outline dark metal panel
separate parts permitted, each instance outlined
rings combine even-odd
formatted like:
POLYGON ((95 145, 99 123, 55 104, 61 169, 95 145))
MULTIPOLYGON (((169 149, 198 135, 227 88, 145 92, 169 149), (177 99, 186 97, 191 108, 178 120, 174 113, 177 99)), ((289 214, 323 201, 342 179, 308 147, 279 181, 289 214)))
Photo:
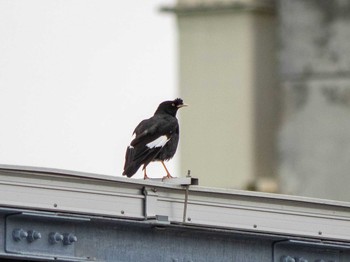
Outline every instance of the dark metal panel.
POLYGON ((243 262, 268 262, 272 261, 272 241, 270 240, 257 237, 245 237, 240 235, 204 232, 199 230, 191 230, 178 228, 153 226, 141 226, 129 224, 97 224, 86 228, 79 227, 77 233, 88 239, 82 239, 77 245, 77 250, 90 257, 94 257, 109 261, 117 261, 121 262, 134 261, 144 261, 185 262, 194 261, 211 262, 215 261, 228 262, 238 261, 243 262), (89 243, 97 248, 86 248, 83 243, 89 243), (103 238, 96 237, 104 234, 103 238))
POLYGON ((303 238, 296 238, 286 235, 273 235, 248 232, 189 226, 188 224, 172 224, 154 219, 150 221, 140 221, 89 216, 80 217, 76 215, 44 212, 21 212, 17 210, 17 215, 7 209, 0 216, 0 260, 6 258, 29 259, 33 261, 96 261, 117 262, 138 261, 149 262, 153 261, 186 262, 193 261, 210 262, 214 261, 227 262, 312 262, 320 261, 333 262, 350 262, 350 244, 346 242, 334 242, 303 238), (25 236, 16 241, 12 232, 21 228, 27 233, 31 230, 35 230, 41 233, 41 238, 31 242, 25 236), (70 233, 77 237, 76 241, 65 245, 63 239, 54 244, 50 243, 50 235, 53 231, 61 234, 70 233), (9 216, 3 216, 6 211, 9 216), (6 234, 6 241, 2 240, 6 234))
POLYGON ((0 249, 0 259, 6 257, 29 259, 36 261, 48 260, 63 261, 121 261, 145 261, 176 261, 180 262, 195 261, 211 262, 216 261, 233 261, 248 262, 252 261, 270 262, 272 258, 271 246, 274 238, 262 237, 255 235, 246 236, 237 233, 189 228, 179 225, 172 225, 154 221, 150 223, 146 221, 132 221, 118 219, 96 218, 79 217, 66 215, 62 218, 60 214, 44 212, 35 212, 31 213, 25 212, 1 217, 0 223, 3 227, 1 233, 5 238, 4 249, 0 249), (70 233, 77 237, 77 241, 68 245, 64 243, 63 238, 55 243, 50 243, 50 235, 53 231, 61 234, 70 233), (29 243, 27 234, 16 240, 13 233, 17 230, 22 230, 27 233, 34 230, 41 233, 42 237, 29 243))
POLYGON ((324 261, 331 262, 343 262, 350 261, 350 246, 343 245, 339 244, 328 244, 320 241, 316 242, 308 241, 293 241, 288 240, 275 243, 274 248, 274 262, 320 262, 324 261))

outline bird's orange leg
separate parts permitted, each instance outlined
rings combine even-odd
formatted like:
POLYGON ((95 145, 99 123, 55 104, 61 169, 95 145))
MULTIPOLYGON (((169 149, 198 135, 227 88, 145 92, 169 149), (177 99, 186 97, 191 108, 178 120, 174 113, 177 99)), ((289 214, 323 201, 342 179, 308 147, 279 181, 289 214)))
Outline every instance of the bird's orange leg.
POLYGON ((144 167, 144 180, 149 179, 149 178, 146 173, 146 167, 144 167))
POLYGON ((163 161, 161 161, 162 164, 166 171, 167 175, 162 178, 163 181, 165 178, 173 178, 170 174, 163 161))

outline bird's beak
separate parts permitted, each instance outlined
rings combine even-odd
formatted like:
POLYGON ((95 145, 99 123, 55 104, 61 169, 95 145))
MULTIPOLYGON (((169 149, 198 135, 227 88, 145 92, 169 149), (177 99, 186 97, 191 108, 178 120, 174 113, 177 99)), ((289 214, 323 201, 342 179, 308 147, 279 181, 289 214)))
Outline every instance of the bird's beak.
POLYGON ((178 105, 177 108, 182 108, 183 107, 190 106, 186 104, 180 104, 182 105, 178 105))

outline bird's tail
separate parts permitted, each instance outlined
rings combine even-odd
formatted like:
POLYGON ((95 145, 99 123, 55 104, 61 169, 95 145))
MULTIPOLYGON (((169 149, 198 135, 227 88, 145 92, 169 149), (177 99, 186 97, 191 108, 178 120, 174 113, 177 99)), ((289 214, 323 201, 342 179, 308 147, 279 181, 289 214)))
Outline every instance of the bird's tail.
POLYGON ((134 161, 135 155, 135 149, 131 146, 129 146, 126 151, 125 160, 124 170, 122 174, 124 176, 131 177, 135 174, 142 164, 140 161, 134 161))

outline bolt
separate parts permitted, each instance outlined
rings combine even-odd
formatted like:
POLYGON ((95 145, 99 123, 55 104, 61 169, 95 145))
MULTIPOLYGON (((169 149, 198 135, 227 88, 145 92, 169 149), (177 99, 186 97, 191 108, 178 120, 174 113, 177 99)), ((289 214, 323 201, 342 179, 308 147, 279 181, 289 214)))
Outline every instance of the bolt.
POLYGON ((58 207, 56 206, 58 206, 55 202, 53 206, 56 208, 58 207))
POLYGON ((12 233, 13 239, 16 241, 21 241, 23 239, 27 238, 28 234, 27 232, 22 229, 14 229, 12 233))
POLYGON ((64 239, 63 235, 57 232, 51 232, 49 235, 49 243, 51 244, 55 244, 63 240, 64 239))
POLYGON ((281 257, 281 262, 296 262, 294 258, 290 256, 285 256, 281 257))
POLYGON ((319 231, 318 234, 321 235, 322 235, 322 231, 319 231))
POLYGON ((255 224, 252 226, 255 228, 257 228, 257 225, 255 224))
POLYGON ((123 210, 121 210, 121 214, 125 214, 125 211, 123 210))
POLYGON ((191 217, 189 217, 186 219, 190 222, 191 221, 191 217))
POLYGON ((31 243, 32 242, 36 240, 41 239, 42 235, 41 237, 41 233, 34 230, 29 230, 28 232, 27 241, 31 243))
POLYGON ((74 234, 70 233, 66 233, 65 235, 64 233, 63 244, 66 245, 70 245, 74 243, 75 241, 76 243, 78 239, 77 238, 74 234))

